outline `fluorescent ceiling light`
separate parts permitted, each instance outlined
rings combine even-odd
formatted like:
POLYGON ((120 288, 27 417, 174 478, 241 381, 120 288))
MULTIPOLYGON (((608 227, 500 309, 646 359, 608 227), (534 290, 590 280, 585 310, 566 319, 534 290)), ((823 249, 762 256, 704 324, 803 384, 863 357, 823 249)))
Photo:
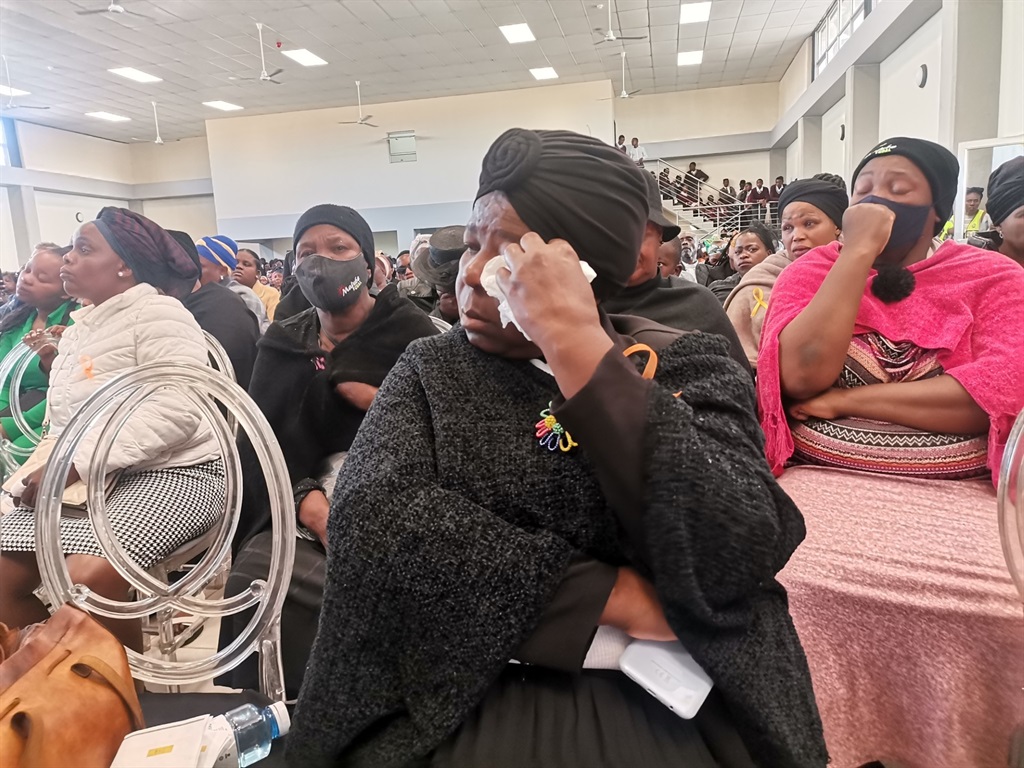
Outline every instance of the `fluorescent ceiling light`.
POLYGON ((536 68, 530 69, 531 75, 537 80, 555 79, 559 77, 553 67, 543 67, 541 68, 536 68))
POLYGON ((701 63, 703 58, 703 53, 702 49, 697 51, 679 52, 678 54, 677 65, 680 66, 697 65, 701 63))
POLYGON ((162 79, 132 67, 112 68, 107 71, 112 73, 140 83, 148 83, 161 82, 162 79))
POLYGON ((527 23, 515 24, 502 26, 498 27, 509 43, 513 44, 534 41, 536 39, 527 23))
POLYGON ((297 49, 295 50, 288 50, 282 51, 283 54, 303 66, 316 66, 325 65, 329 63, 306 49, 297 49))
POLYGON ((113 122, 131 121, 131 118, 103 111, 84 113, 88 116, 113 122))
POLYGON ((202 102, 204 105, 213 108, 224 111, 234 111, 243 109, 243 107, 223 101, 217 100, 215 101, 202 102))
POLYGON ((30 92, 10 87, 4 85, 0 85, 0 95, 11 97, 30 95, 30 92))
POLYGON ((712 4, 709 0, 705 2, 687 3, 680 4, 680 24, 698 23, 708 21, 710 14, 712 4))

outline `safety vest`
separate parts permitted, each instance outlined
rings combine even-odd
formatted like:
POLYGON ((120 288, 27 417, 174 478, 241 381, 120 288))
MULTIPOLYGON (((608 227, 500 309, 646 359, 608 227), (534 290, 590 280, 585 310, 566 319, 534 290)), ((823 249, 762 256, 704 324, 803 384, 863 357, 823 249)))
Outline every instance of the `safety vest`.
MULTIPOLYGON (((976 214, 968 224, 965 231, 965 235, 978 232, 980 230, 981 224, 986 214, 985 210, 979 208, 976 214)), ((945 225, 940 235, 940 239, 945 240, 952 237, 954 228, 954 217, 951 217, 945 225)))

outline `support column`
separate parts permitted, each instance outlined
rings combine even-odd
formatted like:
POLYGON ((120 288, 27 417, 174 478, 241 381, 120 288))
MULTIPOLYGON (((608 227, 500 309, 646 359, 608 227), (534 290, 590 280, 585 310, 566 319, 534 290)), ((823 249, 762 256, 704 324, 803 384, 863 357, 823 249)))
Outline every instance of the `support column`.
POLYGON ((787 152, 785 148, 772 148, 769 154, 769 173, 770 179, 765 179, 769 185, 773 184, 776 177, 781 176, 788 181, 795 177, 787 174, 787 152))
POLYGON ((880 84, 879 65, 852 66, 845 74, 846 130, 844 145, 844 178, 849 179, 859 162, 879 141, 880 84))
POLYGON ((940 87, 939 142, 957 154, 960 142, 993 138, 998 135, 1003 11, 1003 4, 999 2, 978 2, 974 0, 943 0, 941 15, 941 74, 940 87))
POLYGON ((7 194, 11 216, 17 260, 19 268, 24 265, 31 256, 33 246, 41 241, 40 229, 35 200, 35 188, 26 186, 7 187, 7 194))
POLYGON ((799 178, 806 178, 821 172, 821 154, 822 150, 821 139, 822 130, 821 125, 822 121, 820 116, 804 116, 799 119, 797 127, 797 141, 799 145, 799 167, 794 175, 799 178))

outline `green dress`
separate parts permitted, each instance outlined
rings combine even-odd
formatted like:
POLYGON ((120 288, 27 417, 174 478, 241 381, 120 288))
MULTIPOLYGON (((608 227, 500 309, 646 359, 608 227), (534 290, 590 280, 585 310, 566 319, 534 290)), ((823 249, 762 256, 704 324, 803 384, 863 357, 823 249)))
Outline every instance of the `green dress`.
MULTIPOLYGON (((48 388, 48 377, 40 368, 37 359, 28 366, 22 379, 19 395, 22 402, 27 400, 36 403, 22 412, 28 424, 36 434, 40 432, 46 416, 46 392, 48 388)), ((10 402, 11 396, 10 387, 6 381, 0 385, 0 423, 7 438, 18 448, 30 449, 35 444, 22 431, 11 414, 10 402)), ((6 357, 23 339, 32 329, 37 313, 33 312, 21 325, 11 328, 0 334, 0 360, 6 357)), ((57 307, 47 318, 45 328, 57 325, 71 325, 70 312, 78 307, 76 301, 70 300, 57 307)), ((19 465, 24 460, 15 459, 19 465)))

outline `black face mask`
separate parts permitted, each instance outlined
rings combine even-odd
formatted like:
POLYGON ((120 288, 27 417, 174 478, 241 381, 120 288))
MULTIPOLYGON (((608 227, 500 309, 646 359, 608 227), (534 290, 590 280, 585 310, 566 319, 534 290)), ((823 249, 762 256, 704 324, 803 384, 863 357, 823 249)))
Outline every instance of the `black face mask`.
POLYGON ((314 253, 303 258, 295 271, 295 277, 304 296, 314 306, 329 312, 341 312, 353 306, 359 298, 361 291, 367 284, 369 273, 365 260, 362 256, 346 261, 336 261, 314 253))
POLYGON ((873 195, 868 195, 860 200, 858 204, 871 203, 882 205, 892 211, 895 216, 889 240, 877 260, 881 265, 895 265, 901 263, 920 239, 929 215, 933 209, 931 205, 918 206, 899 203, 873 195))

